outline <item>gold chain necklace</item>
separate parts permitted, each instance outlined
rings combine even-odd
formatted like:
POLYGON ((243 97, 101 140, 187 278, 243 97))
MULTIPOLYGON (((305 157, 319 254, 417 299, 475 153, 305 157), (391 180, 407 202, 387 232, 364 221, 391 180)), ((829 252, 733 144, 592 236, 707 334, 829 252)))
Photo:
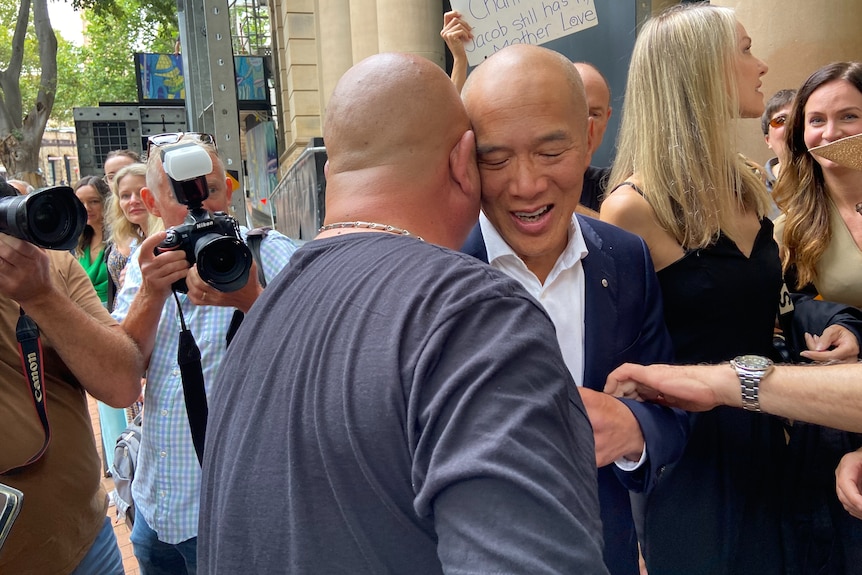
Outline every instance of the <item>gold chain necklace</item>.
POLYGON ((421 241, 425 241, 420 237, 413 234, 407 230, 389 225, 370 222, 355 221, 351 222, 338 222, 325 225, 319 228, 318 233, 335 229, 350 228, 361 228, 390 233, 404 236, 413 237, 421 241))

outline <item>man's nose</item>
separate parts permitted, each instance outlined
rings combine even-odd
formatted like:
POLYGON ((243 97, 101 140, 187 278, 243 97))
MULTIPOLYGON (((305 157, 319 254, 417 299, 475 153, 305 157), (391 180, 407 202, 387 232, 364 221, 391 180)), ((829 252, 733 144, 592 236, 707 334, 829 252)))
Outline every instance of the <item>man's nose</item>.
POLYGON ((532 158, 517 161, 515 168, 517 172, 513 184, 513 190, 514 195, 524 198, 532 198, 546 189, 547 185, 546 179, 543 175, 541 169, 532 158))

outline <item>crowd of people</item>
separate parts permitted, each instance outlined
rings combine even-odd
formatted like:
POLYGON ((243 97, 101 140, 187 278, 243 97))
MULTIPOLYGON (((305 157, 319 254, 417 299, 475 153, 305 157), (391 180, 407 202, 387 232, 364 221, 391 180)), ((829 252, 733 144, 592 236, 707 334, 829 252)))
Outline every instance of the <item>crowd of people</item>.
MULTIPOLYGON (((182 249, 163 249, 169 231, 185 222, 189 211, 167 162, 177 153, 200 152, 213 168, 198 180, 206 213, 228 213, 234 191, 212 137, 194 132, 151 137, 145 160, 126 150, 108 155, 104 177, 85 177, 74 186, 88 219, 74 252, 42 249, 0 233, 0 384, 7 399, 0 408, 0 481, 25 492, 24 508, 0 554, 0 573, 122 574, 87 413, 85 391, 100 401, 105 455, 129 418, 124 408, 143 400, 142 438, 132 490, 136 515, 130 538, 143 575, 211 573, 579 573, 623 575, 852 574, 862 562, 862 393, 855 382, 862 373, 862 172, 818 153, 862 132, 862 63, 840 62, 817 69, 797 90, 783 89, 765 104, 761 81, 769 68, 752 53, 753 40, 730 8, 682 3, 646 21, 634 45, 613 166, 590 165, 613 110, 609 83, 595 66, 534 45, 509 45, 469 71, 464 46, 473 32, 458 12, 446 13, 441 35, 455 58, 451 77, 419 55, 379 54, 354 65, 337 83, 327 107, 323 131, 328 154, 325 221, 316 239, 300 248, 277 231, 265 233, 246 282, 227 290, 207 279, 182 249), (736 150, 740 118, 758 118, 775 159, 758 169, 736 150), (22 316, 36 321, 43 359, 33 362, 12 335, 22 316), (205 398, 192 399, 190 381, 199 381, 205 398), (202 401, 205 435, 195 418, 202 401)), ((4 182, 1 195, 22 194, 4 182)))

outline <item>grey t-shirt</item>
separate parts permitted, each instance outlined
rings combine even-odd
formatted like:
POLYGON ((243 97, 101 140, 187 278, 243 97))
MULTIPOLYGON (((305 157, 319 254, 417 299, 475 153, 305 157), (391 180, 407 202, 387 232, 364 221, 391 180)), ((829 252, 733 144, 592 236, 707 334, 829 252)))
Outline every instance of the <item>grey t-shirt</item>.
POLYGON ((470 257, 411 238, 365 232, 313 241, 295 253, 288 269, 271 284, 245 320, 224 360, 212 402, 203 475, 199 538, 199 564, 201 573, 434 573, 606 573, 602 558, 592 431, 577 392, 561 356, 550 319, 516 282, 470 257))

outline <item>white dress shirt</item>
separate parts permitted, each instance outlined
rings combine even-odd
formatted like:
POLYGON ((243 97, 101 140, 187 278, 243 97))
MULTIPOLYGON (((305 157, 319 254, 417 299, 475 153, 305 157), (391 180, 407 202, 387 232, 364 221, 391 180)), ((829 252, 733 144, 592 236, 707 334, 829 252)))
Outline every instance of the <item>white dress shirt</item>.
POLYGON ((483 212, 479 220, 487 251, 489 264, 519 282, 545 309, 556 327, 557 336, 564 360, 577 385, 582 387, 584 378, 584 328, 585 306, 585 278, 581 260, 589 254, 577 218, 573 215, 569 230, 569 241, 543 284, 504 240, 483 212))
MULTIPOLYGON (((567 246, 559 257, 543 284, 504 240, 482 211, 479 218, 480 227, 484 238, 489 264, 517 281, 543 306, 553 322, 564 360, 576 384, 580 387, 584 382, 585 294, 585 278, 582 261, 589 253, 577 217, 573 214, 569 229, 567 246)), ((647 450, 645 444, 640 459, 636 462, 620 458, 614 463, 624 471, 632 471, 642 466, 646 460, 647 450)))

